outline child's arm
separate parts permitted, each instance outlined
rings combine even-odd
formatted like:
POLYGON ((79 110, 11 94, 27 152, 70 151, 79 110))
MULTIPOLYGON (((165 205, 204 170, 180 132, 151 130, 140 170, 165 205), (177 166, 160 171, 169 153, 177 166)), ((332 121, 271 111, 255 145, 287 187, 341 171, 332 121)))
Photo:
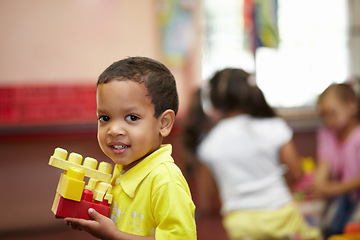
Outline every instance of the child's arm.
POLYGON ((360 187, 360 175, 358 175, 355 179, 345 182, 336 181, 332 181, 330 178, 330 169, 328 163, 325 161, 320 161, 317 167, 313 189, 314 194, 320 197, 331 197, 341 195, 360 187))
POLYGON ((281 163, 285 164, 287 168, 287 171, 285 175, 285 178, 290 188, 292 188, 295 184, 298 181, 302 178, 303 174, 303 173, 299 156, 293 140, 291 140, 283 146, 280 151, 280 159, 281 163))
POLYGON ((322 186, 321 186, 319 191, 323 196, 328 197, 336 196, 344 194, 349 192, 355 189, 360 187, 360 176, 358 176, 354 179, 346 182, 339 182, 331 181, 327 182, 322 186))
POLYGON ((312 195, 315 197, 326 197, 322 188, 329 182, 330 174, 330 169, 328 163, 325 161, 318 161, 314 176, 313 182, 309 185, 307 191, 312 195))
POLYGON ((89 209, 89 215, 95 220, 88 220, 73 218, 65 218, 66 223, 74 229, 81 230, 85 230, 93 236, 102 240, 155 240, 155 236, 140 236, 127 233, 118 230, 112 220, 100 214, 93 209, 89 209))
POLYGON ((317 166, 315 172, 314 184, 317 186, 321 186, 327 183, 330 179, 330 169, 328 163, 329 162, 323 161, 318 161, 317 166))

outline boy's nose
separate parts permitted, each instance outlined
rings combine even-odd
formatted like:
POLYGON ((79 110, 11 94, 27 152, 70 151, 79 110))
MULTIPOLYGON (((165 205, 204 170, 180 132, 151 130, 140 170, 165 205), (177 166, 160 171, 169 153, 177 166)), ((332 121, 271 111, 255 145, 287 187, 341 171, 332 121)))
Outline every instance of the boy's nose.
POLYGON ((112 124, 109 129, 108 132, 108 134, 114 137, 121 135, 124 135, 125 133, 124 127, 120 124, 112 124))

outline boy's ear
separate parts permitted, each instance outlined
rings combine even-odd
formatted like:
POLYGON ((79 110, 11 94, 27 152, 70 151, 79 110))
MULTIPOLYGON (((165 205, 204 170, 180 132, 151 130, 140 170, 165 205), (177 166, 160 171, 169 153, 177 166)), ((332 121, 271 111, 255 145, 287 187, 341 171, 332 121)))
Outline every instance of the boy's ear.
POLYGON ((161 114, 160 119, 160 133, 162 137, 165 137, 169 135, 171 131, 174 124, 175 118, 175 114, 173 110, 168 109, 161 114))

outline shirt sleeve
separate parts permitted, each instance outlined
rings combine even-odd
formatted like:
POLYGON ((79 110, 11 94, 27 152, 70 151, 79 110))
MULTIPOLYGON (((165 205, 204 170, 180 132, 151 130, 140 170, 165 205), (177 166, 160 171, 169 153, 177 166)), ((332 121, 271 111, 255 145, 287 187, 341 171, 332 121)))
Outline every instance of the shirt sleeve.
MULTIPOLYGON (((281 146, 288 142, 292 139, 293 135, 293 132, 289 125, 288 125, 284 119, 280 118, 275 118, 275 122, 277 120, 278 125, 276 127, 279 129, 272 129, 272 131, 276 132, 279 138, 279 145, 281 146)), ((274 127, 273 125, 272 127, 274 127)))
POLYGON ((196 240, 196 226, 194 216, 195 207, 188 193, 177 183, 170 182, 163 185, 155 194, 152 201, 153 212, 157 227, 155 231, 155 239, 158 240, 196 240))

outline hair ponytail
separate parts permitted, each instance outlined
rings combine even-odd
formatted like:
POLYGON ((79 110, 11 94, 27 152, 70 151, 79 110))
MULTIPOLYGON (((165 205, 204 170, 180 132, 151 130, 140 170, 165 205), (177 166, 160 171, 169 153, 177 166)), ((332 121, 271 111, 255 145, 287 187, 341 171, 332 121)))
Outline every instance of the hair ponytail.
POLYGON ((274 117, 275 114, 272 108, 268 105, 262 92, 254 83, 249 83, 249 79, 253 76, 241 69, 234 69, 228 68, 217 72, 210 81, 210 99, 214 107, 225 113, 233 111, 238 111, 249 114, 255 117, 274 117))
POLYGON ((257 86, 252 86, 251 89, 251 105, 252 103, 251 111, 249 114, 255 117, 275 117, 276 115, 273 109, 267 103, 263 93, 257 86))

